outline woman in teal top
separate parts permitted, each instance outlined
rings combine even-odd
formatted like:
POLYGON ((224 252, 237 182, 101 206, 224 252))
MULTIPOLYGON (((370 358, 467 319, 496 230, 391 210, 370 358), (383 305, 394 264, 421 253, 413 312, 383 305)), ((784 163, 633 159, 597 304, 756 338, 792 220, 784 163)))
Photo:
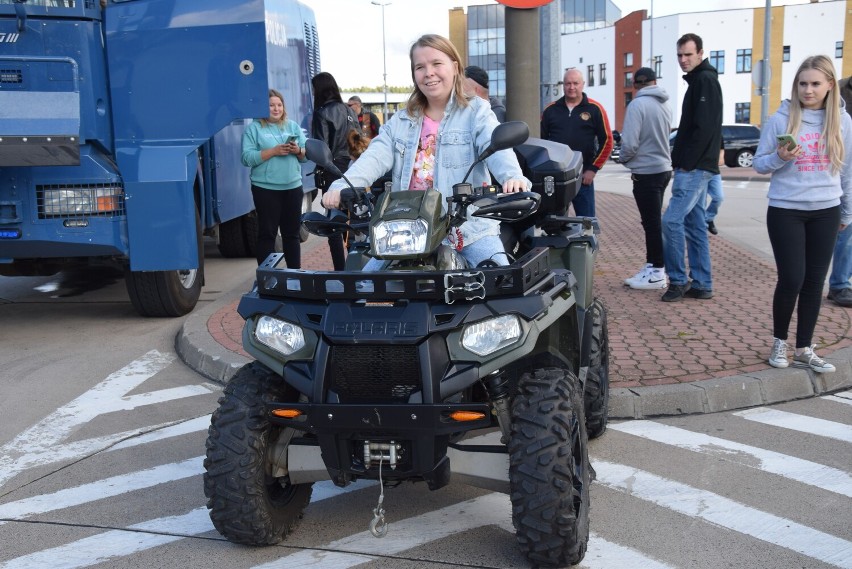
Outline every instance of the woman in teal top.
POLYGON ((300 269, 300 220, 303 195, 301 167, 299 163, 305 161, 305 136, 298 124, 287 117, 283 96, 277 90, 269 89, 269 118, 255 120, 247 127, 242 139, 242 163, 251 169, 251 189, 258 221, 257 261, 260 265, 270 253, 274 252, 275 242, 279 229, 282 237, 283 251, 287 268, 300 269))

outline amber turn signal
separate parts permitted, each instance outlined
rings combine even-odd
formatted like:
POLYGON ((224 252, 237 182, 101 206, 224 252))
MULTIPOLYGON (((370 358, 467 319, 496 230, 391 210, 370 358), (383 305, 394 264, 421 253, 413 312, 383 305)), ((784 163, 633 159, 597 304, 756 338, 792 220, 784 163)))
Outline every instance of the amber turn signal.
POLYGON ((290 419, 296 418, 302 414, 301 410, 293 409, 276 409, 271 412, 274 416, 290 419))
POLYGON ((454 420, 459 422, 472 421, 480 420, 485 418, 485 414, 480 412, 468 411, 455 411, 450 413, 449 417, 454 420))

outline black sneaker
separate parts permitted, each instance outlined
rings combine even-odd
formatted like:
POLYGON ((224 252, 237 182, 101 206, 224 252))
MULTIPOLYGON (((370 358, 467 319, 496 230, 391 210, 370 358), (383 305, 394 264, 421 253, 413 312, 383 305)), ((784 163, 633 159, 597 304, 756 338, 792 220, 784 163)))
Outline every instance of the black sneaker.
POLYGON ((852 307, 852 288, 844 288, 840 289, 831 289, 828 294, 827 298, 840 306, 847 307, 852 307))
POLYGON ((708 232, 714 235, 718 235, 718 230, 715 225, 716 224, 712 221, 711 221, 707 223, 707 228, 708 232))
POLYGON ((713 298, 713 294, 712 290, 699 289, 695 288, 690 288, 682 295, 686 298, 700 299, 704 300, 713 298))
POLYGON ((688 283, 683 285, 669 284, 668 289, 662 296, 661 299, 664 302, 677 302, 682 300, 690 289, 690 284, 688 283))

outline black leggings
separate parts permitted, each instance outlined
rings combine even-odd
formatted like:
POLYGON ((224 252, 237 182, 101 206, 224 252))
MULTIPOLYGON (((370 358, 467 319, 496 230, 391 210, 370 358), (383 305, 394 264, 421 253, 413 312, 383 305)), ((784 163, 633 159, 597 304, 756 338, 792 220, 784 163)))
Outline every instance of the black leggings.
POLYGON ((823 287, 832 257, 840 222, 840 205, 827 209, 808 211, 769 207, 767 213, 767 228, 776 263, 778 277, 773 300, 773 333, 775 337, 786 341, 794 308, 798 299, 796 341, 796 348, 803 348, 811 345, 814 331, 820 310, 823 287))
POLYGON ((275 243, 279 229, 282 237, 283 252, 287 267, 291 269, 300 269, 300 239, 301 211, 303 196, 303 189, 301 185, 297 188, 286 190, 273 190, 262 188, 252 185, 251 189, 258 220, 257 260, 259 266, 269 254, 275 251, 275 243))

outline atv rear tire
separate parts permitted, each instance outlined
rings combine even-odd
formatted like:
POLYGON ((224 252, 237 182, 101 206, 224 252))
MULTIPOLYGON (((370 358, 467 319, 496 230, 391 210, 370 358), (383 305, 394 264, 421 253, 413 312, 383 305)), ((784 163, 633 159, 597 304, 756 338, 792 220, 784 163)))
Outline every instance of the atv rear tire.
POLYGON ((518 540, 526 555, 537 567, 560 567, 579 563, 585 555, 589 536, 590 472, 583 406, 578 379, 569 371, 558 368, 546 368, 522 376, 512 403, 512 428, 508 447, 510 458, 509 474, 512 517, 518 540))
POLYGON ((591 307, 592 319, 592 340, 590 356, 590 363, 585 383, 584 400, 586 427, 589 439, 593 439, 603 435, 607 427, 608 417, 609 387, 609 349, 607 319, 606 309, 599 299, 595 299, 591 307))
POLYGON ((284 430, 270 423, 267 417, 264 403, 271 400, 284 401, 293 396, 281 378, 256 361, 240 369, 227 384, 217 410, 213 414, 206 445, 204 489, 211 520, 218 531, 231 542, 253 546, 278 544, 299 521, 311 498, 312 484, 290 485, 286 478, 274 478, 271 473, 271 454, 278 438, 284 430))

